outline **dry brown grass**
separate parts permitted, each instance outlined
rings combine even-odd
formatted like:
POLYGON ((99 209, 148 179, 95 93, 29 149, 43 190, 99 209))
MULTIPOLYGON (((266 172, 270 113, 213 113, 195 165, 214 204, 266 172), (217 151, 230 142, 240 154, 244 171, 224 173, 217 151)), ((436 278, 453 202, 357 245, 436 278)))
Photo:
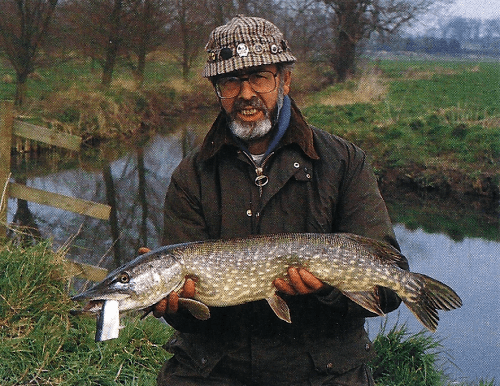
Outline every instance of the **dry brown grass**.
POLYGON ((387 92, 387 86, 380 75, 375 70, 362 75, 357 81, 354 88, 350 89, 344 89, 339 91, 335 91, 319 100, 321 104, 333 106, 360 103, 370 103, 379 101, 383 99, 387 92))

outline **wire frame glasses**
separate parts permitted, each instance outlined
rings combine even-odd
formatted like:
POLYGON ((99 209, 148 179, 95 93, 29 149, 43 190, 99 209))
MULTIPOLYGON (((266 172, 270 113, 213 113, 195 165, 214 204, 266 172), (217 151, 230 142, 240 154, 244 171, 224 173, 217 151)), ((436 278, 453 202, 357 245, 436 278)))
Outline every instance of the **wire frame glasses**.
POLYGON ((230 76, 232 77, 223 77, 217 80, 215 84, 215 88, 218 96, 223 99, 233 98, 239 95, 243 82, 248 81, 252 89, 259 94, 271 92, 275 90, 277 85, 276 81, 277 73, 276 74, 270 71, 260 71, 248 74, 244 77, 230 76))

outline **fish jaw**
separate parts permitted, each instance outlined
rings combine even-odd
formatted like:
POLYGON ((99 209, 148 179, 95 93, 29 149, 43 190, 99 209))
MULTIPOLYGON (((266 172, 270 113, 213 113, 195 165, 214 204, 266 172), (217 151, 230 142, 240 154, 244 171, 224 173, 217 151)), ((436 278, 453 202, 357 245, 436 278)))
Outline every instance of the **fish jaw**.
POLYGON ((80 311, 75 311, 74 314, 86 312, 95 313, 100 312, 105 301, 117 301, 119 311, 141 309, 151 306, 173 291, 179 288, 184 279, 183 267, 179 260, 168 254, 163 253, 159 250, 140 256, 129 263, 113 271, 101 282, 80 294, 71 298, 75 301, 88 301, 87 305, 80 311))

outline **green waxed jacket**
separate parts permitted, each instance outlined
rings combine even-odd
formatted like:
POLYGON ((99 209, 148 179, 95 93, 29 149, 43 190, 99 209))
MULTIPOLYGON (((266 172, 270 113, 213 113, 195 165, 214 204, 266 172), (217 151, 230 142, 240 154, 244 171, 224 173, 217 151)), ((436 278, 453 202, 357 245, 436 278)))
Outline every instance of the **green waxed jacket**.
MULTIPOLYGON (((293 102, 290 125, 278 146, 258 170, 249 157, 237 146, 226 124, 224 113, 219 115, 200 148, 185 158, 174 172, 167 192, 165 204, 163 241, 164 245, 189 241, 247 236, 254 234, 290 232, 314 232, 319 233, 350 232, 388 242, 398 248, 385 204, 379 192, 376 179, 363 151, 345 140, 308 125, 293 102), (267 182, 263 187, 255 183, 257 175, 264 175, 267 182)), ((290 307, 292 324, 285 323, 276 317, 265 301, 260 301, 238 306, 211 309, 211 318, 206 321, 198 321, 182 310, 165 318, 179 332, 167 346, 193 373, 206 377, 224 359, 228 352, 239 352, 243 349, 250 353, 255 384, 259 384, 259 374, 269 374, 268 365, 280 373, 279 361, 258 359, 279 357, 284 361, 304 354, 311 358, 317 373, 340 374, 363 364, 373 355, 370 342, 364 329, 364 318, 373 315, 352 302, 333 287, 318 294, 283 297, 290 307)), ((401 300, 390 290, 380 289, 382 309, 387 312, 397 309, 401 300)))

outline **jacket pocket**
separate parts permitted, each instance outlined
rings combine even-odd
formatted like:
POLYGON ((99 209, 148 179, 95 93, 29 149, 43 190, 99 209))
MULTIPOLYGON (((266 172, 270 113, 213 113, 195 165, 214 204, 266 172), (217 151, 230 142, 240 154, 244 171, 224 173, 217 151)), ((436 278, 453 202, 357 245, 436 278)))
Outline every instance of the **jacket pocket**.
POLYGON ((200 376, 205 378, 209 376, 212 371, 220 361, 224 355, 223 350, 219 348, 212 342, 201 335, 176 333, 170 341, 165 345, 165 349, 169 352, 173 354, 180 365, 176 370, 176 375, 183 376, 200 376))
POLYGON ((375 354, 373 350, 371 342, 365 334, 364 336, 351 336, 352 340, 344 337, 340 339, 336 338, 329 338, 317 341, 309 346, 309 352, 314 364, 316 372, 323 374, 338 375, 343 374, 368 362, 375 354))

